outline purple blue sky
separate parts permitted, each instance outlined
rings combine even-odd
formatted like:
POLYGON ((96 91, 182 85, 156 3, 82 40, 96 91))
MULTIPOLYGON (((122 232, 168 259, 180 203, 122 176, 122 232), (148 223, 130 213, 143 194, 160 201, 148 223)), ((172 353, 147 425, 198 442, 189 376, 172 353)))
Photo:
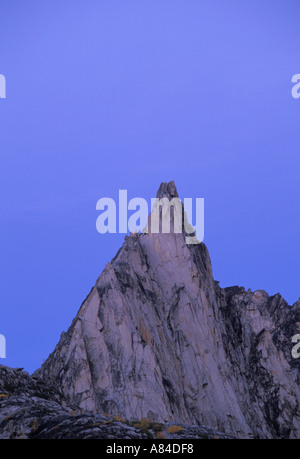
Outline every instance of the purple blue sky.
POLYGON ((205 240, 212 259, 214 276, 222 286, 241 285, 253 290, 264 289, 270 294, 280 292, 291 305, 300 297, 300 246, 299 242, 300 206, 299 170, 300 166, 300 100, 291 98, 292 75, 300 72, 299 0, 265 0, 246 2, 238 0, 96 0, 0 1, 0 73, 6 76, 8 98, 0 100, 0 253, 1 266, 0 287, 0 333, 7 337, 7 358, 0 363, 35 371, 54 348, 62 331, 66 330, 105 265, 115 255, 125 235, 99 235, 96 230, 96 201, 102 197, 117 197, 118 189, 127 189, 129 199, 138 196, 149 199, 155 195, 160 182, 174 179, 181 197, 205 197, 205 240))

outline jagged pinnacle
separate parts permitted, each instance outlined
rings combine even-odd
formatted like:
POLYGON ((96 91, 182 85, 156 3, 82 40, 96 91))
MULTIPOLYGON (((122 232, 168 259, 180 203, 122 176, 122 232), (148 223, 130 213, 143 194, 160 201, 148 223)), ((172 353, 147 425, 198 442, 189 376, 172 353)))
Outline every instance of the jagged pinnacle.
POLYGON ((166 197, 169 199, 176 198, 178 197, 178 193, 174 182, 173 180, 168 183, 166 182, 162 182, 160 185, 159 189, 158 189, 156 197, 159 199, 166 197))

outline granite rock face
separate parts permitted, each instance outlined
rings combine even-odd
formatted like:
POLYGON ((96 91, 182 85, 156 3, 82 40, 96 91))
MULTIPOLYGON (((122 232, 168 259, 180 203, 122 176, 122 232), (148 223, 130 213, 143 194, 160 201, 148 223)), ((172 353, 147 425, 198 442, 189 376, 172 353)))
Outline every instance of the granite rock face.
MULTIPOLYGON (((300 320, 300 301, 291 308, 278 294, 270 298, 265 291, 252 292, 238 287, 222 288, 214 281, 209 254, 205 244, 187 245, 183 234, 148 234, 127 235, 123 245, 113 260, 107 265, 81 307, 67 332, 63 333, 54 351, 34 376, 48 383, 62 393, 68 404, 75 406, 86 413, 108 413, 113 416, 119 415, 128 420, 146 418, 158 422, 172 422, 196 425, 206 425, 241 438, 300 438, 300 418, 299 361, 291 356, 291 338, 297 332, 300 320)), ((174 182, 161 185, 157 197, 178 197, 174 182)))

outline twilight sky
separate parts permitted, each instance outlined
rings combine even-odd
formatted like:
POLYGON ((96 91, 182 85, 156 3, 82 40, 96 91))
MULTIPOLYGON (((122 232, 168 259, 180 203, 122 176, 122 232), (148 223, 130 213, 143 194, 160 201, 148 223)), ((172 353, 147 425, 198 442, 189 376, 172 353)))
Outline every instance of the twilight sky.
POLYGON ((0 333, 6 336, 7 356, 0 363, 33 372, 55 347, 61 332, 66 330, 106 263, 111 260, 122 243, 124 235, 99 235, 96 230, 96 201, 102 197, 117 198, 119 189, 128 189, 128 199, 138 196, 151 200, 161 182, 175 180, 180 197, 203 197, 205 201, 205 241, 211 254, 214 276, 222 286, 241 285, 252 290, 265 289, 271 296, 279 291, 291 305, 300 297, 300 250, 299 237, 300 215, 300 99, 291 98, 292 76, 300 71, 299 0, 253 0, 247 3, 236 0, 45 0, 0 0, 0 73, 6 76, 7 99, 0 99, 0 267, 0 333))

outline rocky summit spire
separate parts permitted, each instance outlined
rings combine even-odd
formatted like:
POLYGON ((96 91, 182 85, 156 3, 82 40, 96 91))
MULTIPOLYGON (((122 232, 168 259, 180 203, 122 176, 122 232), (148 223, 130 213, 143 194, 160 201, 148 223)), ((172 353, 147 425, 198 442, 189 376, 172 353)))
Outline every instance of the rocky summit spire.
MULTIPOLYGON (((271 298, 263 291, 252 292, 238 287, 223 289, 213 280, 210 258, 205 244, 186 245, 181 234, 156 234, 148 233, 127 235, 123 245, 113 260, 107 265, 81 307, 67 332, 63 333, 57 347, 35 375, 56 386, 70 404, 88 412, 117 414, 128 420, 147 418, 154 421, 203 424, 241 438, 258 437, 263 438, 300 437, 300 380, 299 361, 291 356, 291 339, 299 326, 300 302, 291 308, 278 294, 271 298)), ((158 198, 178 196, 174 182, 160 184, 158 198)))
POLYGON ((173 180, 168 183, 166 182, 162 182, 160 185, 159 189, 158 189, 156 197, 159 199, 166 197, 169 199, 171 199, 175 197, 177 198, 178 197, 178 193, 174 182, 173 180))

